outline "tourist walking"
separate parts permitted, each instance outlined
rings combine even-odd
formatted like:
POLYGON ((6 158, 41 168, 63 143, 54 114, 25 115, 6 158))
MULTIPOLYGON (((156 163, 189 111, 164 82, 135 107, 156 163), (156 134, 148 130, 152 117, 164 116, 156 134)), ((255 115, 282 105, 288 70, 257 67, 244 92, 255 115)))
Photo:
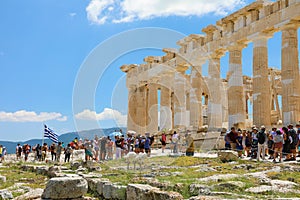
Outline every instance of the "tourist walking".
POLYGON ((47 143, 44 143, 42 147, 41 146, 42 156, 42 161, 45 161, 47 155, 48 147, 47 143))
POLYGON ((50 147, 51 159, 52 161, 56 161, 56 147, 55 143, 52 143, 52 145, 50 147))
POLYGON ((116 154, 116 159, 122 158, 121 157, 121 153, 122 149, 121 140, 119 136, 115 136, 115 140, 116 154))
POLYGON ((72 153, 72 149, 70 144, 68 144, 66 149, 65 150, 64 155, 65 153, 65 157, 64 162, 69 162, 70 160, 71 155, 72 153))
POLYGON ((265 160, 266 145, 267 141, 267 137, 265 131, 265 126, 261 126, 261 130, 258 132, 257 136, 258 144, 257 161, 260 161, 260 157, 262 156, 262 159, 265 160))
POLYGON ((145 140, 144 149, 145 147, 145 153, 146 153, 148 157, 150 157, 151 151, 151 140, 150 136, 147 136, 145 140))
POLYGON ((178 153, 178 149, 179 135, 175 130, 172 136, 172 140, 174 147, 173 146, 173 151, 174 155, 176 153, 178 153))
POLYGON ((238 152, 238 157, 241 158, 242 158, 243 146, 243 137, 241 131, 240 132, 239 130, 238 135, 236 138, 236 149, 238 152))
POLYGON ((101 161, 105 160, 106 156, 107 141, 107 137, 102 137, 100 141, 100 160, 103 160, 101 161))
MULTIPOLYGON (((99 139, 97 135, 95 135, 93 142, 94 149, 95 155, 96 156, 94 156, 97 161, 99 158, 100 143, 99 139)), ((101 155, 100 156, 101 158, 101 155)))
POLYGON ((236 131, 235 127, 231 127, 231 131, 228 133, 229 143, 230 141, 230 146, 232 150, 236 150, 236 144, 237 146, 236 140, 238 135, 236 131))
POLYGON ((16 157, 18 161, 21 157, 22 151, 22 146, 19 144, 17 144, 16 151, 16 157))
POLYGON ((282 134, 280 130, 276 130, 276 134, 274 136, 273 134, 274 148, 274 157, 273 162, 276 162, 277 157, 279 154, 279 162, 282 162, 282 155, 283 145, 284 139, 282 134))
POLYGON ((160 139, 162 146, 162 153, 164 153, 166 145, 166 139, 167 141, 165 132, 163 132, 161 137, 161 141, 160 139))
POLYGON ((26 162, 28 159, 28 158, 30 151, 31 148, 29 144, 25 144, 23 147, 23 152, 25 156, 24 158, 26 162))
POLYGON ((114 143, 108 135, 107 140, 107 158, 108 160, 112 160, 113 158, 113 147, 114 143))
POLYGON ((58 142, 58 144, 56 148, 56 161, 59 162, 60 162, 60 159, 62 152, 63 149, 62 144, 61 142, 58 142))

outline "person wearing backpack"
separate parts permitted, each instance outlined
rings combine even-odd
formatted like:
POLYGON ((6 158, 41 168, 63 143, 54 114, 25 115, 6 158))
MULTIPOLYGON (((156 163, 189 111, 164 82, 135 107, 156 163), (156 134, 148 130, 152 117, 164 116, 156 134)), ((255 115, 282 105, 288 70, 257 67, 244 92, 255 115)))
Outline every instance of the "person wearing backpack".
POLYGON ((293 161, 297 160, 296 159, 296 147, 298 143, 298 137, 296 132, 293 128, 293 124, 291 124, 288 126, 289 132, 290 137, 291 135, 292 141, 290 145, 291 156, 290 160, 293 161))
POLYGON ((262 153, 262 159, 265 160, 265 149, 267 141, 267 137, 265 131, 265 126, 261 126, 261 130, 259 131, 257 135, 258 143, 257 161, 260 161, 260 156, 262 153))
POLYGON ((285 156, 285 160, 282 161, 290 161, 291 148, 292 138, 290 135, 290 134, 287 127, 283 127, 282 129, 284 134, 283 135, 284 140, 283 151, 283 155, 285 156))

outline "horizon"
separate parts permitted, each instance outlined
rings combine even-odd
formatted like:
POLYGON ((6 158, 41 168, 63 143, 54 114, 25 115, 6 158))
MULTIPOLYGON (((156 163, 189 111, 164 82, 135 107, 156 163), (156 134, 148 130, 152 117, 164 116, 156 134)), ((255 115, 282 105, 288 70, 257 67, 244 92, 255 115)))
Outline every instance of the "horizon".
MULTIPOLYGON (((28 140, 43 135, 43 122, 58 134, 103 128, 127 126, 127 102, 128 94, 126 86, 126 74, 119 69, 123 64, 144 63, 143 58, 150 55, 157 56, 164 55, 162 48, 178 48, 176 42, 186 36, 192 34, 202 34, 201 29, 211 24, 215 25, 217 21, 251 3, 256 0, 212 0, 208 2, 203 0, 195 1, 191 0, 177 1, 141 0, 132 4, 132 0, 110 1, 93 0, 72 2, 47 0, 43 1, 31 0, 17 3, 13 1, 5 0, 0 2, 0 21, 2 28, 0 39, 0 95, 5 98, 0 98, 0 141, 28 140)), ((281 33, 277 32, 268 42, 269 60, 269 66, 280 68, 281 64, 281 33)), ((253 46, 251 42, 242 52, 250 56, 243 56, 243 74, 252 76, 252 62, 251 58, 253 46)), ((228 51, 225 56, 221 58, 221 78, 227 77, 229 63, 228 51)), ((208 67, 207 62, 203 67, 203 76, 207 75, 208 67)))

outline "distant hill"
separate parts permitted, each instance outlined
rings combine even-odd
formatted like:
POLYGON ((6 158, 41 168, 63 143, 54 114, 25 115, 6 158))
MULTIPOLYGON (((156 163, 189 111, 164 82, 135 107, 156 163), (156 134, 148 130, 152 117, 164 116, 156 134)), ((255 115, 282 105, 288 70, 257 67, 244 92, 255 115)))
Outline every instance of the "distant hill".
MULTIPOLYGON (((113 132, 121 129, 123 133, 126 133, 126 128, 122 127, 123 128, 114 128, 102 129, 98 129, 86 130, 78 132, 71 132, 63 134, 58 137, 60 142, 65 142, 63 143, 67 144, 73 140, 74 140, 75 137, 85 139, 93 139, 96 134, 98 137, 107 136, 113 132)), ((15 153, 15 149, 18 143, 22 145, 24 144, 28 144, 32 146, 34 146, 37 144, 42 144, 42 139, 30 139, 32 140, 24 141, 11 142, 9 141, 0 141, 0 145, 1 144, 6 147, 8 153, 15 153)), ((44 142, 51 145, 52 141, 48 139, 47 140, 45 137, 44 142)))

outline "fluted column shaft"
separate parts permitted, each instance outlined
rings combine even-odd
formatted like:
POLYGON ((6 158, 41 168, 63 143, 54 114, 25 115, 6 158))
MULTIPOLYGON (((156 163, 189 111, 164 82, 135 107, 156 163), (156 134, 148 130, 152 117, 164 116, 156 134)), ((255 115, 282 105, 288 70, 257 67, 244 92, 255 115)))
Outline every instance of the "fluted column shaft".
POLYGON ((267 43, 268 37, 260 37, 254 39, 253 44, 253 123, 257 126, 266 125, 264 126, 271 127, 271 96, 270 83, 268 77, 268 50, 267 43))
POLYGON ((300 79, 299 74, 298 45, 298 41, 297 26, 287 27, 282 30, 282 45, 281 58, 282 80, 282 102, 283 122, 285 126, 291 123, 296 124, 300 119, 300 79))
POLYGON ((137 117, 137 111, 136 107, 137 103, 137 88, 135 87, 131 87, 129 88, 128 89, 128 106, 127 123, 127 129, 130 130, 137 131, 137 127, 136 126, 137 120, 136 115, 137 117))
POLYGON ((228 102, 229 128, 233 126, 237 128, 245 128, 246 111, 245 110, 246 106, 245 105, 245 99, 243 85, 242 62, 242 48, 240 47, 236 47, 238 48, 234 48, 230 49, 229 54, 229 61, 228 84, 228 102))
POLYGON ((172 128, 172 119, 171 102, 171 92, 170 88, 163 86, 161 88, 161 94, 160 92, 161 97, 160 106, 160 129, 162 130, 164 129, 168 130, 172 128))
POLYGON ((174 86, 174 99, 175 97, 174 106, 174 128, 181 128, 185 127, 186 123, 186 103, 185 84, 185 80, 184 71, 180 71, 175 73, 174 86))
POLYGON ((158 100, 157 89, 157 85, 153 83, 150 83, 148 86, 148 100, 147 107, 148 112, 147 123, 147 128, 146 132, 148 132, 152 134, 157 132, 158 130, 158 100))
POLYGON ((147 119, 147 106, 146 108, 147 102, 147 89, 145 86, 141 86, 137 88, 137 95, 136 112, 137 130, 138 134, 140 134, 144 135, 146 131, 147 119))
POLYGON ((202 70, 201 66, 196 66, 198 67, 193 67, 191 73, 191 85, 192 87, 190 91, 190 125, 193 129, 197 129, 203 125, 202 106, 202 98, 201 79, 201 70, 202 70))
POLYGON ((208 125, 210 130, 213 130, 222 128, 222 112, 221 93, 222 87, 221 83, 220 74, 220 58, 218 57, 214 57, 216 58, 212 58, 209 60, 208 75, 209 75, 208 80, 209 95, 208 108, 208 125))

